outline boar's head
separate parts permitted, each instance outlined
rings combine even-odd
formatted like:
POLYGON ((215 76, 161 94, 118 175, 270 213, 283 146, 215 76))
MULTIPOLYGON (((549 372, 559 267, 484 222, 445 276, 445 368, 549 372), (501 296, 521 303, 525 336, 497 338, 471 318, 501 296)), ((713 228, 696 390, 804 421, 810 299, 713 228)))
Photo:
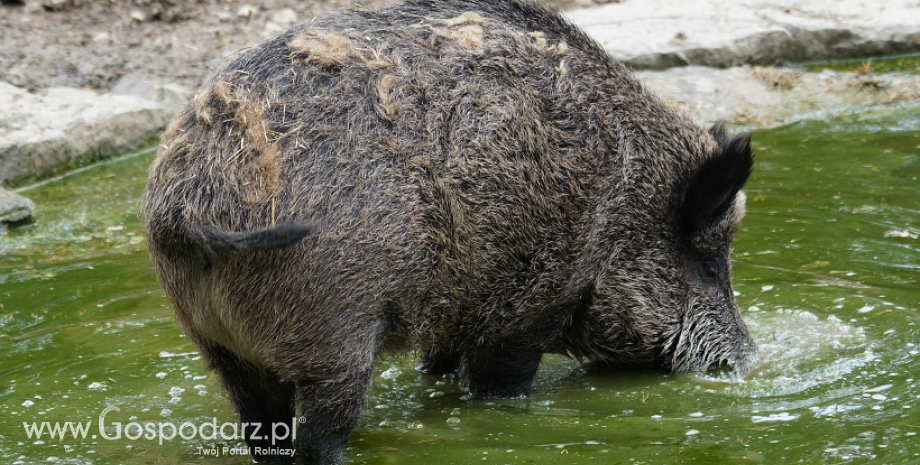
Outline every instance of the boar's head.
POLYGON ((583 295, 582 309, 573 322, 579 341, 569 341, 567 352, 571 355, 613 365, 657 365, 673 371, 698 371, 726 369, 739 373, 745 372, 757 350, 742 319, 732 291, 730 255, 733 237, 745 212, 745 196, 741 189, 750 175, 753 165, 749 136, 728 137, 723 127, 715 126, 709 131, 674 144, 674 136, 662 143, 651 142, 641 150, 652 154, 635 154, 641 168, 632 168, 628 178, 637 180, 619 188, 617 204, 609 216, 607 232, 608 261, 583 295))

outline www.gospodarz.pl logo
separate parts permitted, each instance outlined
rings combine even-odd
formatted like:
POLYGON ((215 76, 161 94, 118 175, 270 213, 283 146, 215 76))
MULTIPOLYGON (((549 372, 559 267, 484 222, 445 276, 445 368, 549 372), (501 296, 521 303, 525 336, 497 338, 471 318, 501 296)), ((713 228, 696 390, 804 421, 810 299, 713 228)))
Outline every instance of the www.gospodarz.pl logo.
MULTIPOLYGON (((62 440, 69 436, 76 439, 83 439, 128 440, 132 441, 147 440, 156 440, 161 445, 178 437, 184 440, 198 439, 212 441, 216 440, 231 441, 245 440, 247 435, 253 440, 262 441, 269 440, 272 446, 290 439, 296 434, 296 424, 305 422, 304 418, 292 419, 291 423, 280 422, 271 424, 226 422, 218 423, 217 417, 200 424, 184 422, 177 426, 171 422, 139 422, 135 421, 124 424, 120 422, 106 422, 105 417, 110 411, 121 411, 116 407, 106 407, 98 417, 97 431, 91 434, 93 421, 83 422, 22 422, 28 439, 42 439, 46 437, 62 440)), ((226 455, 248 455, 248 448, 232 448, 226 447, 221 449, 211 448, 199 448, 199 453, 206 455, 221 455, 220 450, 226 455)), ((293 451, 286 449, 279 449, 273 453, 292 453, 293 451)))

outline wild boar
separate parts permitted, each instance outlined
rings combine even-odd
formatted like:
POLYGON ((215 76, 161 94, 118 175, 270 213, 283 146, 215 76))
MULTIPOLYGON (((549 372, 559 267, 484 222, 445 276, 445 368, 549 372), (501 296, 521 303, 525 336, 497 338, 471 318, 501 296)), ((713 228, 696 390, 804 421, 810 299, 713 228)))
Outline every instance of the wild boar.
POLYGON ((732 294, 729 248, 746 207, 742 189, 754 165, 748 136, 729 137, 721 125, 706 131, 664 103, 591 39, 552 10, 525 0, 412 0, 373 11, 356 11, 302 24, 238 56, 210 80, 165 132, 142 200, 150 258, 181 325, 220 379, 239 415, 256 460, 281 460, 296 452, 308 464, 341 463, 349 435, 359 419, 371 380, 375 358, 383 350, 419 350, 424 371, 442 373, 460 370, 471 393, 479 398, 525 396, 544 353, 562 353, 583 361, 655 366, 670 370, 744 369, 756 351, 732 294), (295 438, 273 441, 253 424, 289 423, 295 412, 304 419, 295 438))

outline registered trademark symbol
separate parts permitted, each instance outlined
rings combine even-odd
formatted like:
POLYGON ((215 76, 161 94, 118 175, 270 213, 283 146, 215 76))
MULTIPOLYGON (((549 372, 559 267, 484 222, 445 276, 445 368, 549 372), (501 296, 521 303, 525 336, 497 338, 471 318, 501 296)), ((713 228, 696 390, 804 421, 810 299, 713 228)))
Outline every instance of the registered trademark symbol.
POLYGON ((298 422, 301 424, 305 424, 306 422, 306 417, 304 416, 300 416, 298 422))

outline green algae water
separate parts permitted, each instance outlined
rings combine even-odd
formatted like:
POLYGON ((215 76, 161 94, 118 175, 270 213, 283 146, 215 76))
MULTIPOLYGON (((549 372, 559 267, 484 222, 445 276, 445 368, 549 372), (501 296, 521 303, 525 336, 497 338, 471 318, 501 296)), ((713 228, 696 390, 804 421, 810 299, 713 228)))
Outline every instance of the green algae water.
MULTIPOLYGON (((753 134, 759 162, 747 188, 749 211, 735 242, 734 271, 737 299, 760 350, 760 359, 744 378, 631 370, 597 372, 560 357, 546 356, 530 398, 514 400, 469 400, 455 378, 425 376, 414 371, 412 357, 388 356, 378 362, 375 382, 363 419, 351 438, 346 460, 356 464, 606 464, 829 463, 920 464, 920 111, 910 110, 852 115, 828 122, 801 123, 753 134)), ((236 455, 242 442, 228 439, 236 420, 216 381, 177 326, 147 260, 137 206, 153 151, 147 150, 24 190, 40 206, 36 225, 0 236, 0 462, 18 464, 67 464, 250 463, 249 457, 236 455)))
POLYGON ((834 60, 800 65, 806 69, 813 72, 820 72, 824 70, 829 70, 843 72, 871 72, 875 74, 880 74, 896 72, 908 74, 920 74, 920 55, 916 54, 909 54, 908 55, 881 57, 870 59, 861 58, 855 59, 834 60))

